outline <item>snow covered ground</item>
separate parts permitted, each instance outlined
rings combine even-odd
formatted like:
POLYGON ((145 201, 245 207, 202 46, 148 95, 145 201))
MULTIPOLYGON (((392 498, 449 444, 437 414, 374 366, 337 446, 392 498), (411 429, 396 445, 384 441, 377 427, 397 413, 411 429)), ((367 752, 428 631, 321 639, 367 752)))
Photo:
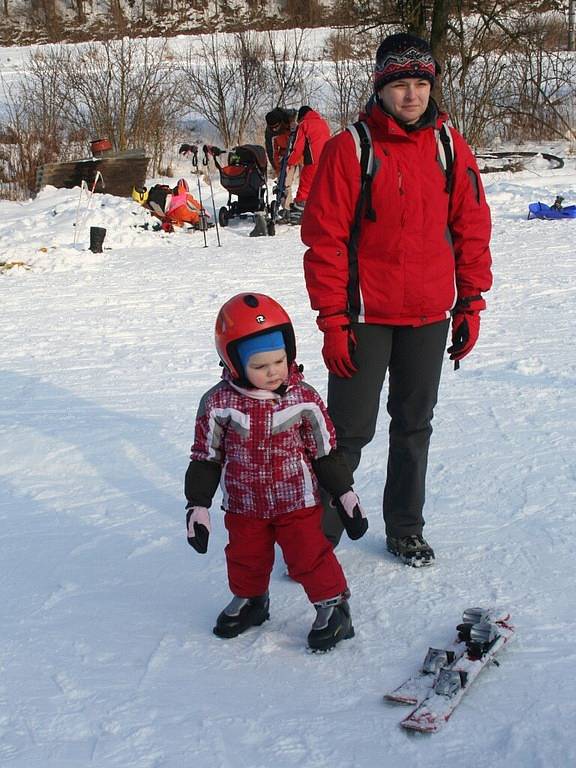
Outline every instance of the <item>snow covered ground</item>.
MULTIPOLYGON (((267 292, 283 303, 293 318, 307 379, 324 394, 326 377, 320 354, 320 338, 305 294, 298 228, 280 228, 275 238, 247 238, 253 223, 235 220, 221 234, 221 248, 212 229, 205 249, 201 233, 162 234, 141 228, 148 215, 133 202, 101 195, 79 204, 79 191, 46 189, 33 202, 0 204, 0 261, 25 262, 0 275, 2 342, 0 349, 0 765, 10 768, 351 768, 486 765, 514 768, 567 768, 576 764, 575 724, 576 544, 576 362, 573 343, 576 315, 576 221, 526 221, 528 202, 552 202, 557 193, 575 203, 576 163, 572 158, 561 172, 538 167, 520 174, 485 178, 494 220, 494 283, 477 348, 456 374, 446 358, 430 459, 426 533, 437 552, 437 565, 427 570, 406 569, 385 552, 380 508, 387 440, 386 414, 357 474, 357 489, 370 516, 370 531, 360 542, 343 541, 338 551, 351 586, 356 637, 325 656, 306 653, 305 641, 314 613, 299 586, 285 578, 280 557, 273 575, 271 621, 232 642, 212 636, 214 618, 229 598, 223 551, 225 535, 217 502, 213 508, 213 531, 207 556, 199 556, 185 543, 183 485, 198 398, 220 375, 212 338, 215 315, 222 301, 242 289, 267 292), (480 677, 443 732, 430 737, 408 734, 397 725, 406 710, 383 702, 382 694, 396 685, 421 662, 428 646, 445 643, 466 606, 507 605, 519 630, 514 644, 480 677), (88 251, 89 226, 107 227, 104 254, 88 251)), ((217 206, 225 198, 216 182, 217 206)))

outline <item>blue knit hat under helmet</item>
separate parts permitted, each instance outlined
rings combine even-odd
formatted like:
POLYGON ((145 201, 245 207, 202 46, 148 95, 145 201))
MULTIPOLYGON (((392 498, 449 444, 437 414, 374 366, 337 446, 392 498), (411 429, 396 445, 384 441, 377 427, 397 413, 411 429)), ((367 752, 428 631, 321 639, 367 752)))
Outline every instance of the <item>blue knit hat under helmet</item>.
POLYGON ((257 353, 279 350, 285 350, 284 336, 282 331, 272 331, 249 338, 243 340, 238 343, 236 351, 245 372, 246 366, 251 356, 257 353))

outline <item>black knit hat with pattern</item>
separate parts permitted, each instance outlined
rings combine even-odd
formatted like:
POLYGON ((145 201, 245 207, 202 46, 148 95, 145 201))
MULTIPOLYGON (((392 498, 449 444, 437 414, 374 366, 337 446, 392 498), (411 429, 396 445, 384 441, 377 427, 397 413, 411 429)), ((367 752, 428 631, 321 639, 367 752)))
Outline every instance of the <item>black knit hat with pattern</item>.
POLYGON ((389 36, 383 40, 377 51, 374 72, 374 91, 378 91, 386 84, 400 79, 415 78, 427 80, 433 88, 439 68, 433 56, 429 43, 420 37, 407 33, 400 33, 389 36))

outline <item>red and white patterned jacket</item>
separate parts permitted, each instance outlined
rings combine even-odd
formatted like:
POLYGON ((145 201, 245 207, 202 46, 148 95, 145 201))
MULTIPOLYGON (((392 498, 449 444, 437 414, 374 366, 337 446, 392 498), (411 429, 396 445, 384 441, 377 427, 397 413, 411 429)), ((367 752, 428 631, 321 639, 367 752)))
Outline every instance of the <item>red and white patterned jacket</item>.
MULTIPOLYGON (((324 404, 317 392, 305 382, 297 365, 292 363, 287 390, 281 395, 268 391, 242 389, 231 382, 226 370, 223 380, 205 394, 200 403, 196 421, 195 438, 191 453, 191 462, 215 463, 221 467, 220 484, 223 491, 222 507, 225 511, 257 518, 268 519, 319 503, 319 490, 313 462, 331 454, 336 445, 335 431, 324 404)), ((194 487, 186 492, 189 499, 194 496, 194 487)))

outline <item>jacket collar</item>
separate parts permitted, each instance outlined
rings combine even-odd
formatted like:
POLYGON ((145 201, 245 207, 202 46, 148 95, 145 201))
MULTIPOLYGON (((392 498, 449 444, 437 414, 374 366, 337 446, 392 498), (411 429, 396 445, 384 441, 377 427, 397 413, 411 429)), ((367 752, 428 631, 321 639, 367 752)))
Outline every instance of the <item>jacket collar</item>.
POLYGON ((272 399, 279 400, 289 390, 295 385, 300 383, 303 379, 302 367, 295 362, 290 365, 287 383, 275 391, 263 390, 247 386, 247 382, 243 380, 233 380, 230 373, 227 368, 223 368, 222 379, 225 381, 235 390, 241 394, 250 398, 260 400, 265 400, 272 399))

